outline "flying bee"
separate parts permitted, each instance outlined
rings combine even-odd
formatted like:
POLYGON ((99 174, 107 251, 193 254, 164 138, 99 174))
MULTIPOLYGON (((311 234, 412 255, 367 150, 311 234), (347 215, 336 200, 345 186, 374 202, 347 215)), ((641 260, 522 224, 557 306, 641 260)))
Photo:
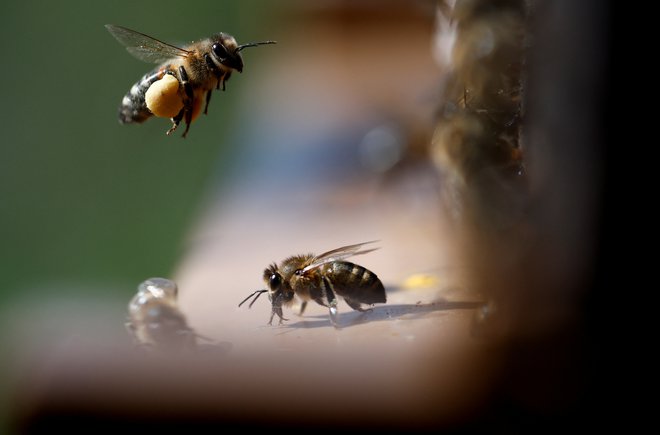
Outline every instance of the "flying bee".
POLYGON ((177 302, 178 287, 173 281, 162 278, 150 278, 139 285, 137 293, 131 300, 128 306, 129 315, 126 327, 138 345, 166 350, 194 349, 197 345, 198 334, 188 326, 186 319, 179 309, 177 302))
POLYGON ((273 41, 256 42, 238 45, 235 38, 225 33, 219 33, 182 48, 171 45, 136 31, 110 24, 105 27, 134 57, 147 62, 160 64, 156 69, 144 75, 123 98, 119 111, 119 120, 122 124, 129 123, 142 123, 153 115, 170 118, 173 124, 166 134, 174 132, 182 120, 187 124, 183 136, 187 135, 191 123, 199 114, 204 103, 204 114, 207 114, 213 89, 225 89, 225 85, 233 71, 242 72, 244 64, 240 52, 247 47, 277 43, 273 41))
POLYGON ((266 268, 263 274, 263 278, 268 288, 255 291, 240 303, 239 307, 252 298, 249 307, 253 305, 260 295, 267 292, 272 305, 271 315, 268 324, 271 325, 275 315, 279 316, 279 324, 289 319, 283 317, 282 307, 292 303, 296 294, 302 301, 300 316, 304 311, 308 301, 312 300, 323 306, 328 307, 331 321, 337 328, 337 296, 341 296, 352 309, 359 311, 369 311, 363 308, 361 304, 386 303, 385 289, 377 276, 366 268, 344 260, 349 257, 369 253, 378 248, 360 250, 371 241, 338 248, 316 256, 312 254, 295 256, 285 259, 279 266, 275 263, 266 268))

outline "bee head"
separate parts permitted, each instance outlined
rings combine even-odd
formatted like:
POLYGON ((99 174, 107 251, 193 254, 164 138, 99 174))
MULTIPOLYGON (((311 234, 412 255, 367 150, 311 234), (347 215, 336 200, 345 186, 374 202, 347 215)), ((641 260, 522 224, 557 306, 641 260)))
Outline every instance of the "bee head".
POLYGON ((283 284, 283 279, 276 265, 274 264, 264 270, 263 277, 264 281, 271 293, 275 293, 281 291, 283 284))
POLYGON ((224 33, 220 33, 213 36, 212 40, 211 52, 215 62, 222 65, 227 68, 230 68, 239 72, 242 72, 243 66, 243 60, 239 52, 236 40, 230 35, 224 33))
POLYGON ((292 301, 294 293, 285 283, 283 278, 276 265, 274 264, 265 269, 263 278, 269 290, 269 296, 272 302, 280 304, 284 302, 292 301))
POLYGON ((244 48, 267 44, 273 44, 277 42, 273 41, 265 41, 238 45, 234 37, 224 33, 220 33, 213 36, 212 51, 211 49, 215 61, 224 66, 236 70, 240 73, 244 66, 242 57, 240 53, 244 48))

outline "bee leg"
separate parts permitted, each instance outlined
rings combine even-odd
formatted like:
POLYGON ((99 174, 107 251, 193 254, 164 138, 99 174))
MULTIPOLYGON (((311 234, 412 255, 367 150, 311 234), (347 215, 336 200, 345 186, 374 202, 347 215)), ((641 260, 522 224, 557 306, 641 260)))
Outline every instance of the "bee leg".
POLYGON ((226 89, 226 83, 229 79, 231 75, 231 72, 228 72, 224 74, 222 78, 222 90, 225 91, 226 89))
POLYGON ((337 317, 338 310, 337 309, 337 299, 333 290, 332 284, 328 278, 324 277, 323 279, 325 294, 327 302, 329 309, 330 318, 331 322, 335 328, 338 328, 337 317))
POLYGON ((219 90, 221 85, 222 85, 222 90, 224 91, 226 90, 225 85, 225 75, 219 75, 218 78, 216 89, 217 90, 219 90))
MULTIPOLYGON (((217 80, 216 90, 219 90, 221 83, 223 84, 223 90, 224 92, 223 72, 220 70, 218 68, 212 60, 209 54, 205 54, 204 59, 207 65, 207 68, 213 72, 216 76, 218 81, 217 80)), ((208 98, 207 100, 207 108, 208 106, 208 98)), ((204 113, 206 114, 206 109, 204 113)))
POLYGON ((211 98, 212 94, 212 90, 209 90, 207 93, 206 98, 206 102, 204 112, 204 113, 206 116, 208 112, 208 108, 211 98))
POLYGON ((165 133, 168 135, 175 131, 183 118, 185 109, 182 108, 178 115, 177 116, 171 119, 173 123, 173 126, 165 133))
POLYGON ((302 301, 299 313, 299 314, 297 315, 302 316, 305 310, 307 305, 307 301, 302 301))
POLYGON ((277 307, 278 306, 273 306, 271 314, 270 319, 268 323, 269 326, 272 326, 272 322, 274 317, 276 313, 279 318, 279 325, 282 325, 283 321, 288 321, 289 319, 283 317, 282 309, 281 306, 277 307))
MULTIPOLYGON (((279 317, 279 325, 281 325, 283 321, 287 321, 290 320, 283 317, 282 306, 282 294, 279 294, 275 299, 272 304, 272 310, 270 319, 268 324, 271 325, 275 314, 279 317)), ((269 296, 270 298, 270 293, 269 296)))
POLYGON ((186 128, 182 136, 184 138, 185 138, 189 130, 192 119, 192 110, 194 99, 194 95, 192 86, 189 82, 187 73, 184 67, 180 65, 179 70, 179 74, 181 78, 181 83, 184 89, 185 96, 184 101, 184 117, 186 124, 186 128))
POLYGON ((192 110, 190 109, 188 110, 186 110, 185 115, 184 113, 185 117, 186 127, 183 134, 182 133, 182 138, 185 138, 189 130, 192 119, 192 110))

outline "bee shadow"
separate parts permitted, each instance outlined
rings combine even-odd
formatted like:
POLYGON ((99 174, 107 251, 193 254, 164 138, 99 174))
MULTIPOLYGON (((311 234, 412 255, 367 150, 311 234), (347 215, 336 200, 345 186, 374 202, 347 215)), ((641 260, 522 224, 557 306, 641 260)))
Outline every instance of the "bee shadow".
MULTIPOLYGON (((455 301, 439 300, 434 302, 423 304, 419 303, 415 304, 400 304, 377 306, 366 312, 350 311, 339 313, 338 318, 338 327, 345 328, 369 322, 387 321, 401 318, 406 315, 405 320, 411 320, 419 318, 431 312, 442 311, 466 309, 475 309, 482 305, 482 302, 474 301, 455 301)), ((328 315, 315 315, 284 325, 284 328, 317 328, 333 326, 328 315)))

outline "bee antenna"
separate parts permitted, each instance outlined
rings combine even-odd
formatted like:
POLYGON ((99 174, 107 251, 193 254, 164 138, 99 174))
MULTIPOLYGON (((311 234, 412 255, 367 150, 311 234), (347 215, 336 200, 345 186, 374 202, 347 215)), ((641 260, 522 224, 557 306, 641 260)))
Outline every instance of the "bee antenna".
POLYGON ((262 45, 272 44, 276 44, 277 42, 278 41, 267 40, 269 41, 254 42, 240 45, 236 48, 236 52, 239 52, 245 48, 257 46, 262 45))
POLYGON ((238 307, 240 307, 248 300, 253 297, 255 297, 254 298, 249 305, 248 308, 251 308, 252 306, 262 293, 269 291, 265 289, 261 290, 258 290, 254 292, 247 297, 241 302, 239 303, 238 307))

